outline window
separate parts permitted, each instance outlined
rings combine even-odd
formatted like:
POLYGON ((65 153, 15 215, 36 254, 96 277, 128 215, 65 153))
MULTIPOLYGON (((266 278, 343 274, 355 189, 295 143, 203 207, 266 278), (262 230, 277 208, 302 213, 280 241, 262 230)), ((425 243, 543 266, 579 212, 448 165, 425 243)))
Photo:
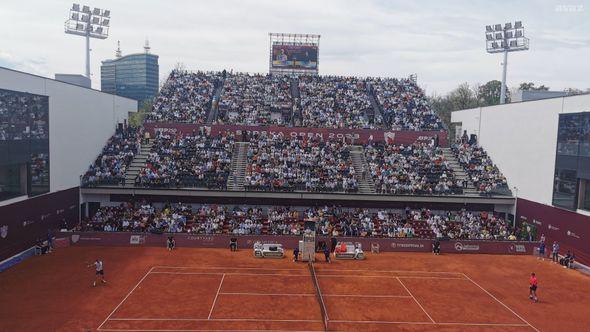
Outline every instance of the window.
POLYGON ((557 140, 557 144, 553 194, 553 205, 572 210, 580 208, 585 208, 590 205, 588 192, 586 184, 590 178, 590 133, 590 112, 582 112, 584 113, 562 114, 559 116, 557 140), (578 199, 581 201, 578 206, 578 199), (584 194, 584 198, 579 196, 584 194))
POLYGON ((32 196, 48 192, 49 188, 49 130, 48 97, 13 91, 0 89, 0 201, 18 196, 27 195, 32 196))

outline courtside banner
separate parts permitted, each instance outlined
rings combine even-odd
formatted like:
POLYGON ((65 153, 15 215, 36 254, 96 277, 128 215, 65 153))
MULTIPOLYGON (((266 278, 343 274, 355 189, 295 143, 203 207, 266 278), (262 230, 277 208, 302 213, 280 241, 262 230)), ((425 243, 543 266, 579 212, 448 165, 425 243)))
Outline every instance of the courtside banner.
POLYGON ((561 248, 560 253, 564 254, 569 250, 573 251, 578 261, 584 264, 590 264, 590 217, 582 214, 546 205, 520 198, 518 198, 517 210, 518 222, 526 222, 536 227, 538 237, 544 234, 547 240, 547 248, 550 249, 553 241, 557 241, 561 248))
MULTIPOLYGON (((238 239, 238 249, 252 249, 254 243, 258 241, 262 243, 275 243, 282 244, 286 251, 294 250, 302 236, 252 235, 244 236, 197 234, 169 234, 98 232, 77 232, 75 233, 60 233, 61 237, 69 237, 73 246, 159 246, 165 248, 167 236, 173 236, 178 247, 211 248, 229 248, 230 239, 234 237, 238 239)), ((533 254, 534 242, 500 241, 449 240, 451 241, 441 241, 441 253, 471 253, 494 254, 533 254)), ((369 253, 371 245, 378 244, 381 252, 430 252, 432 248, 432 240, 404 238, 337 237, 338 241, 347 241, 361 244, 364 251, 369 253)), ((323 241, 330 246, 330 237, 324 236, 318 236, 316 241, 323 241)))
POLYGON ((496 254, 509 254, 532 255, 535 243, 531 242, 503 241, 484 241, 462 240, 452 240, 448 241, 441 241, 441 253, 461 253, 468 254, 473 253, 496 254))
POLYGON ((377 142, 386 142, 392 144, 411 144, 418 141, 430 141, 434 136, 439 136, 439 144, 443 147, 448 146, 446 131, 406 131, 384 130, 362 129, 339 129, 296 127, 266 126, 224 125, 217 125, 205 126, 197 124, 171 123, 155 123, 145 123, 144 126, 153 136, 157 132, 161 132, 173 135, 187 135, 203 133, 209 133, 216 136, 221 133, 228 132, 236 134, 239 140, 244 135, 251 135, 264 133, 269 134, 278 134, 288 137, 310 137, 321 138, 325 140, 345 140, 349 143, 359 144, 365 144, 370 141, 377 142))

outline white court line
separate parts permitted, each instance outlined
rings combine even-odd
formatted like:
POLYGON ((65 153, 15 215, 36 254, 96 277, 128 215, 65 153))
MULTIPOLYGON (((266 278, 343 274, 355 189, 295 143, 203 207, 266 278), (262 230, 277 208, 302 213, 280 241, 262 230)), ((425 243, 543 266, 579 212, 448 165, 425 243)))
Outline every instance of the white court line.
POLYGON ((314 293, 265 293, 245 292, 221 292, 220 295, 236 295, 257 296, 316 296, 316 294, 314 293))
POLYGON ((410 291, 405 285, 399 278, 400 277, 396 277, 396 278, 398 281, 405 289, 408 293, 413 299, 416 303, 428 317, 431 321, 432 323, 436 323, 433 319, 424 308, 413 295, 410 291))
POLYGON ((477 286, 495 300, 511 312, 516 316, 522 321, 532 328, 533 330, 538 331, 540 331, 513 310, 505 304, 484 288, 468 276, 467 275, 463 273, 464 276, 474 284, 477 286))
POLYGON ((528 327, 529 325, 525 324, 503 323, 460 323, 446 322, 442 323, 422 322, 400 321, 369 321, 347 320, 331 320, 332 323, 347 323, 370 324, 396 324, 419 325, 433 325, 456 326, 481 326, 504 327, 528 327))
POLYGON ((335 271, 356 272, 388 272, 413 273, 435 274, 441 273, 439 274, 463 274, 460 272, 438 271, 419 271, 397 270, 370 270, 364 269, 366 270, 358 269, 360 270, 348 269, 323 269, 321 268, 315 271, 317 272, 330 271, 335 271))
POLYGON ((414 279, 430 279, 449 280, 463 280, 468 281, 468 279, 461 277, 442 277, 424 276, 396 276, 397 278, 414 279))
MULTIPOLYGON (((392 275, 350 275, 342 274, 344 275, 330 274, 315 274, 319 277, 339 277, 344 278, 348 277, 361 278, 365 277, 376 278, 392 278, 392 275)), ((452 280, 464 280, 468 281, 468 279, 461 277, 444 277, 424 276, 393 276, 398 278, 415 279, 429 279, 452 280)))
POLYGON ((237 318, 234 319, 230 318, 216 318, 212 319, 198 318, 112 318, 109 320, 116 321, 209 321, 213 322, 218 321, 226 321, 230 322, 234 321, 239 322, 246 322, 250 321, 255 322, 322 322, 322 320, 305 320, 299 319, 295 320, 289 319, 259 319, 237 318))
POLYGON ((159 271, 151 272, 151 274, 166 274, 189 275, 227 275, 250 276, 272 276, 293 277, 309 277, 309 275, 291 275, 283 274, 261 273, 235 273, 213 272, 177 272, 159 271))
POLYGON ((262 270, 283 271, 304 271, 304 268, 299 269, 271 268, 246 267, 189 267, 183 266, 185 267, 173 266, 155 266, 152 268, 160 268, 181 269, 202 269, 209 270, 213 269, 224 270, 238 269, 238 270, 242 269, 249 270, 262 270))
POLYGON ((343 294, 322 294, 323 297, 349 297, 370 298, 411 298, 411 296, 407 295, 367 295, 349 294, 351 295, 343 294))
POLYGON ((155 272, 151 272, 151 274, 169 274, 188 275, 222 275, 225 273, 221 272, 186 272, 158 271, 153 271, 155 272))
POLYGON ((154 268, 153 266, 138 282, 128 293, 123 299, 114 309, 99 326, 96 330, 101 330, 101 328, 110 318, 116 311, 132 293, 143 281, 150 273, 154 268))
POLYGON ((223 274, 221 280, 215 297, 210 310, 208 317, 208 319, 210 319, 215 305, 217 299, 221 288, 225 277, 225 274, 223 274))
POLYGON ((330 320, 330 322, 335 323, 349 323, 370 324, 405 324, 426 325, 435 325, 435 323, 429 322, 423 322, 401 321, 369 321, 361 320, 363 321, 355 320, 330 320))
POLYGON ((222 329, 185 329, 181 330, 171 329, 102 329, 101 331, 125 332, 193 332, 214 331, 230 331, 253 332, 258 332, 262 331, 273 332, 317 332, 317 330, 262 330, 258 329, 252 330, 240 330, 233 328, 235 329, 230 329, 226 330, 222 329))

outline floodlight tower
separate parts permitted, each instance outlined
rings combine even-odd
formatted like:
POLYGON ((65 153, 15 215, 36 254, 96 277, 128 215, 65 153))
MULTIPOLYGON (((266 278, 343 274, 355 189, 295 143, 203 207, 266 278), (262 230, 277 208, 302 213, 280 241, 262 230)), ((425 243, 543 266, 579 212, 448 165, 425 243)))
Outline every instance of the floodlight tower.
POLYGON ((74 3, 71 8, 69 17, 65 24, 65 33, 82 36, 86 37, 86 77, 90 79, 90 38, 106 39, 108 36, 110 21, 110 10, 105 10, 97 8, 90 9, 90 7, 86 5, 81 6, 78 4, 74 3))
POLYGON ((486 49, 488 53, 504 53, 502 81, 500 100, 500 104, 505 104, 506 88, 506 78, 507 68, 508 52, 521 51, 529 50, 529 39, 524 36, 524 28, 521 21, 516 21, 514 24, 510 23, 505 23, 503 28, 501 24, 489 25, 486 26, 486 49))

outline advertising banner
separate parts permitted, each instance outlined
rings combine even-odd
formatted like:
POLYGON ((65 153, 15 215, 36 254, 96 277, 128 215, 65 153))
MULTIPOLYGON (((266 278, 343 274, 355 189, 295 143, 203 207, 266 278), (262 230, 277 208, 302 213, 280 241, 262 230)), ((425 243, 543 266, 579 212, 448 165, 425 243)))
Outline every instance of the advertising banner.
POLYGON ((524 199, 518 197, 517 212, 517 220, 526 222, 533 225, 537 228, 537 236, 545 235, 547 240, 547 248, 550 249, 553 241, 557 241, 560 245, 561 249, 561 254, 565 254, 568 250, 572 250, 575 255, 577 260, 587 265, 590 264, 590 217, 574 212, 538 203, 524 199))
POLYGON ((211 134, 215 136, 224 132, 230 132, 238 135, 238 140, 246 136, 263 133, 270 134, 278 134, 293 137, 317 137, 326 140, 345 140, 351 144, 365 144, 370 141, 375 142, 386 142, 390 144, 411 144, 418 141, 429 141, 434 137, 438 135, 439 139, 439 143, 443 148, 448 146, 446 131, 396 131, 365 129, 338 129, 297 127, 263 126, 225 125, 216 125, 206 126, 195 124, 169 123, 154 123, 145 123, 145 127, 153 136, 157 132, 164 132, 173 135, 190 135, 193 133, 197 134, 202 131, 211 134))
MULTIPOLYGON (((243 236, 196 234, 173 234, 178 247, 211 248, 229 248, 230 239, 235 236, 238 240, 238 249, 252 249, 254 243, 258 241, 265 243, 277 243, 282 244, 286 251, 290 251, 297 246, 301 236, 257 235, 243 236)), ((134 233, 121 233, 93 232, 91 233, 62 233, 61 236, 69 236, 72 245, 91 246, 160 246, 164 249, 168 234, 134 233)), ((441 241, 441 253, 451 253, 512 254, 531 255, 533 252, 534 242, 499 241, 449 240, 451 241, 441 241)), ((369 252, 372 245, 377 244, 382 252, 430 252, 432 248, 432 240, 424 239, 398 238, 342 237, 337 237, 338 241, 348 241, 361 244, 364 251, 369 252)), ((316 240, 330 243, 330 238, 325 236, 318 236, 316 240)))

